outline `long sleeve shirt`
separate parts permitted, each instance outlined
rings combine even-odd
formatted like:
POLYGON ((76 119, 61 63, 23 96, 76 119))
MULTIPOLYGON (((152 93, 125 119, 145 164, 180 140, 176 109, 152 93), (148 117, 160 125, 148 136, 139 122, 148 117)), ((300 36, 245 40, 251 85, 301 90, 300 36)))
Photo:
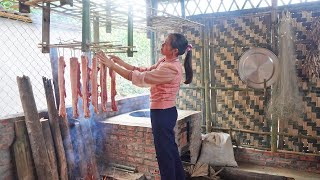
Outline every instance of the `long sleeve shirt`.
POLYGON ((150 67, 146 68, 139 68, 135 67, 131 74, 129 75, 129 79, 131 79, 133 84, 140 87, 150 87, 150 109, 164 109, 169 108, 175 106, 176 96, 179 90, 182 77, 182 66, 178 58, 169 60, 162 58, 154 65, 150 67))

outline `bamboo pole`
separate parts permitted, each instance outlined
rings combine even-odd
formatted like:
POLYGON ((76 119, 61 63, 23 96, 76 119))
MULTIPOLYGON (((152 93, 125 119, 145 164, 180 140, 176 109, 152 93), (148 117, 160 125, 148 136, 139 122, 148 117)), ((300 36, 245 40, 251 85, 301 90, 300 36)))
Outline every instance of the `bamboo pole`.
POLYGON ((13 146, 15 161, 17 171, 17 175, 18 179, 29 180, 35 180, 34 167, 32 159, 32 154, 26 127, 25 121, 16 121, 14 122, 15 128, 15 132, 16 138, 14 143, 13 146))
POLYGON ((43 81, 46 97, 48 110, 49 120, 50 125, 56 150, 57 155, 58 169, 59 175, 61 180, 67 180, 68 178, 67 164, 64 147, 63 148, 63 143, 61 135, 61 133, 59 125, 59 120, 57 108, 56 109, 53 92, 52 85, 50 80, 44 77, 43 76, 43 81))
POLYGON ((19 90, 20 97, 23 109, 25 116, 26 125, 28 132, 29 137, 34 161, 38 179, 44 179, 49 180, 53 179, 53 174, 49 163, 49 159, 45 145, 45 142, 40 123, 35 101, 30 80, 26 75, 22 77, 17 77, 17 82, 19 90))
MULTIPOLYGON (((272 0, 272 4, 271 19, 271 41, 273 52, 275 52, 276 48, 276 36, 277 28, 276 24, 277 18, 277 0, 272 0)), ((272 152, 276 152, 277 150, 277 141, 278 123, 278 118, 272 118, 272 122, 271 126, 272 126, 271 132, 272 130, 271 139, 271 150, 272 152)))
POLYGON ((49 123, 48 119, 45 119, 41 118, 40 121, 42 129, 43 134, 44 136, 47 152, 49 159, 49 163, 52 171, 53 177, 53 179, 59 180, 59 176, 57 166, 57 162, 55 149, 54 144, 52 137, 52 133, 51 132, 49 123))
MULTIPOLYGON (((271 132, 260 132, 251 130, 235 128, 228 128, 216 127, 212 127, 212 130, 231 131, 240 132, 255 134, 264 135, 271 135, 271 132)), ((289 137, 294 137, 306 139, 315 140, 320 140, 320 138, 318 135, 317 137, 305 135, 301 134, 295 135, 287 133, 279 133, 281 132, 277 133, 277 135, 279 135, 289 137)))

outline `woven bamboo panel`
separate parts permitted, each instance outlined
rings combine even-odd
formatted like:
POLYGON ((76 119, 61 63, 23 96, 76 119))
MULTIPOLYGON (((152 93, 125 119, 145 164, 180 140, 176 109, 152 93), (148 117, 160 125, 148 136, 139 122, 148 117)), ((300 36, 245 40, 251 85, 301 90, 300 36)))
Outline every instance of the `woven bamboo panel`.
MULTIPOLYGON (((189 28, 187 29, 182 29, 180 33, 184 34, 187 38, 188 42, 193 45, 192 51, 193 57, 192 57, 193 79, 192 83, 188 85, 182 84, 180 85, 185 86, 196 87, 200 87, 202 86, 201 75, 202 67, 201 69, 202 47, 202 43, 200 34, 201 30, 201 28, 189 28)), ((200 111, 202 110, 203 102, 203 98, 201 94, 202 94, 200 89, 180 89, 180 90, 177 97, 177 108, 187 110, 196 110, 200 111)), ((159 57, 163 56, 160 54, 161 44, 162 44, 169 33, 174 33, 171 31, 164 33, 158 33, 157 36, 157 47, 158 57, 159 57)), ((180 60, 183 65, 185 55, 183 55, 180 60)), ((185 74, 183 74, 183 82, 185 79, 185 74)), ((183 70, 184 72, 184 67, 183 70)))
MULTIPOLYGON (((311 44, 310 41, 312 41, 311 26, 313 19, 320 16, 320 11, 317 12, 313 11, 298 11, 292 12, 293 24, 292 22, 293 29, 296 34, 296 55, 297 59, 298 81, 300 91, 303 97, 304 109, 303 115, 298 122, 290 121, 284 123, 284 128, 281 132, 286 132, 290 134, 297 135, 299 134, 308 135, 315 137, 320 136, 320 80, 315 78, 310 79, 305 76, 302 72, 301 67, 303 60, 305 60, 307 54, 310 49, 311 44)), ((320 141, 314 140, 301 139, 292 137, 285 137, 284 140, 284 149, 289 150, 301 152, 318 153, 320 152, 320 141)))
MULTIPOLYGON (((221 87, 228 87, 247 88, 245 83, 239 78, 238 71, 238 66, 239 60, 242 54, 251 47, 262 47, 270 49, 271 30, 270 25, 271 19, 271 15, 252 15, 254 16, 240 17, 226 17, 212 20, 211 31, 212 35, 211 42, 211 47, 214 52, 213 58, 216 66, 215 69, 216 86, 221 87)), ((263 92, 243 91, 233 91, 217 90, 217 104, 216 125, 225 128, 233 128, 246 129, 256 131, 269 131, 271 123, 266 121, 264 117, 265 113, 264 108, 264 96, 263 92)), ((235 133, 235 137, 241 144, 245 144, 257 147, 270 147, 270 142, 268 142, 267 136, 244 133, 235 133)))

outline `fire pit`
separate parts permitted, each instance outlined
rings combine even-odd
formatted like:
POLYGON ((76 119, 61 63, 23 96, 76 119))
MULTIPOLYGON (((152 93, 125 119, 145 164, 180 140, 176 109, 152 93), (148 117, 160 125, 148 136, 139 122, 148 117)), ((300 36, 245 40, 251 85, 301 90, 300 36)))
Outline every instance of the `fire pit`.
MULTIPOLYGON (((112 117, 98 122, 98 126, 102 128, 103 140, 102 139, 104 145, 100 159, 106 161, 106 164, 114 163, 134 167, 141 173, 144 173, 148 177, 155 177, 159 175, 159 171, 154 148, 152 131, 151 127, 150 112, 147 108, 112 117)), ((189 161, 195 163, 198 156, 201 143, 201 112, 197 111, 178 110, 178 118, 175 129, 175 136, 179 151, 181 156, 188 153, 190 158, 189 161)))

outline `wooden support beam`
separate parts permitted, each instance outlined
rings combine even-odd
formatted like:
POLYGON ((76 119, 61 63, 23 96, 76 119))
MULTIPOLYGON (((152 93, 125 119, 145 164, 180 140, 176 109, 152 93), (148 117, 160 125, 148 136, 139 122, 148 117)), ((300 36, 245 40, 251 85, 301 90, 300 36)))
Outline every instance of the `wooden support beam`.
POLYGON ((50 80, 44 77, 43 76, 43 81, 46 97, 47 105, 48 109, 49 121, 51 129, 56 150, 57 158, 58 169, 59 175, 61 180, 68 180, 67 162, 63 145, 60 128, 59 125, 59 117, 57 109, 55 105, 54 97, 53 92, 52 85, 50 80))
POLYGON ((21 101, 25 117, 26 125, 28 132, 29 137, 34 161, 37 174, 37 178, 40 179, 53 180, 53 174, 51 170, 49 162, 49 158, 45 146, 45 142, 41 127, 39 115, 38 114, 34 97, 30 80, 26 75, 22 77, 17 77, 17 82, 21 101))
MULTIPOLYGON (((128 47, 133 46, 133 17, 132 6, 129 6, 128 13, 128 46, 130 46, 128 47)), ((132 48, 128 48, 127 51, 127 56, 129 57, 133 57, 133 52, 132 48)))
POLYGON ((181 16, 182 18, 186 18, 185 11, 185 0, 180 0, 181 10, 181 16))
POLYGON ((18 179, 29 180, 35 180, 36 175, 34 170, 34 166, 33 164, 31 148, 29 143, 29 139, 27 133, 26 125, 24 120, 20 121, 16 121, 14 122, 15 128, 15 136, 16 134, 14 145, 13 143, 14 157, 16 166, 17 174, 18 179))
POLYGON ((89 52, 89 45, 91 41, 90 38, 90 0, 82 0, 82 34, 82 52, 89 52))
POLYGON ((50 43, 50 3, 44 3, 47 4, 43 6, 42 9, 43 16, 42 17, 42 49, 42 53, 49 53, 50 51, 49 47, 48 46, 50 43))
POLYGON ((93 41, 94 43, 98 43, 99 41, 99 33, 100 35, 99 30, 99 16, 95 16, 97 17, 94 17, 93 24, 93 34, 94 38, 93 36, 93 41))
POLYGON ((51 129, 50 128, 49 121, 50 120, 41 118, 40 121, 45 141, 45 145, 49 159, 49 162, 53 176, 53 179, 59 180, 59 176, 57 168, 57 162, 55 150, 54 143, 52 137, 51 129))

